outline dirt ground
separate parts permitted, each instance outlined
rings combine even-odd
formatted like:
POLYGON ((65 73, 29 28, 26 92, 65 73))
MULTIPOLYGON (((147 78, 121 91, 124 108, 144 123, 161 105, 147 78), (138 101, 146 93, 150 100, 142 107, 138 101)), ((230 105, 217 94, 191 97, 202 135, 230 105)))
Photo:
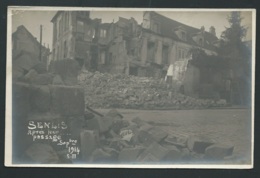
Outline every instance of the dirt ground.
MULTIPOLYGON (((251 111, 248 109, 218 109, 196 110, 165 110, 161 111, 155 110, 137 110, 117 109, 123 115, 125 119, 130 120, 135 117, 139 117, 144 120, 153 124, 163 127, 168 131, 176 131, 184 133, 191 135, 202 135, 207 136, 215 140, 216 142, 233 144, 235 146, 233 154, 229 159, 225 160, 224 164, 249 164, 251 161, 251 111)), ((98 109, 96 110, 104 114, 110 110, 107 109, 98 109)))

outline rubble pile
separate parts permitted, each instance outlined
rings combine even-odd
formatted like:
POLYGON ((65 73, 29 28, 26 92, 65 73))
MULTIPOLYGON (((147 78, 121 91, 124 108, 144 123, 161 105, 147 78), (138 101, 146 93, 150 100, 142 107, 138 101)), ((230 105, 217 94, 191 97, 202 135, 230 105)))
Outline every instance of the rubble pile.
POLYGON ((93 73, 86 71, 82 71, 78 77, 78 81, 84 87, 85 91, 85 99, 87 106, 98 108, 110 108, 147 109, 189 109, 202 108, 217 107, 221 107, 226 105, 226 101, 224 100, 215 101, 210 99, 197 99, 175 92, 174 93, 175 89, 163 80, 156 79, 152 78, 131 76, 122 74, 117 74, 101 73, 97 72, 93 73))
POLYGON ((103 163, 107 162, 130 163, 157 163, 161 162, 179 163, 191 161, 202 161, 204 160, 217 161, 225 159, 230 159, 233 153, 234 147, 233 145, 224 145, 204 136, 188 135, 190 134, 171 131, 166 131, 165 127, 153 125, 150 124, 137 117, 132 119, 131 121, 125 120, 124 118, 116 109, 111 110, 103 116, 102 115, 87 111, 85 114, 84 121, 81 120, 77 130, 80 130, 79 136, 74 135, 80 138, 80 154, 81 156, 78 161, 84 163, 88 162, 103 163))

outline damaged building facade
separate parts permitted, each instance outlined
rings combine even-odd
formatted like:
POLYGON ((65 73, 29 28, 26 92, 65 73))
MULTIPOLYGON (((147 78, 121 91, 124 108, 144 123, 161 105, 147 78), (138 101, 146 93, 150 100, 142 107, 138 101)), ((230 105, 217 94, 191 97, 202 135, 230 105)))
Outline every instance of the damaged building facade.
POLYGON ((26 27, 22 25, 16 28, 18 29, 12 34, 12 51, 13 69, 14 67, 13 74, 13 78, 18 78, 24 74, 29 70, 31 66, 35 66, 39 68, 43 68, 40 70, 47 70, 47 66, 50 54, 50 49, 44 45, 40 45, 42 44, 25 28, 26 27))
POLYGON ((214 27, 211 27, 209 32, 205 31, 204 27, 197 29, 183 24, 163 16, 155 12, 144 12, 143 18, 143 22, 140 26, 134 18, 127 19, 120 17, 117 22, 107 23, 102 23, 101 19, 90 19, 90 11, 72 11, 68 12, 60 11, 52 18, 53 28, 53 60, 59 60, 67 58, 78 60, 84 67, 103 72, 122 73, 140 76, 159 76, 158 72, 153 71, 164 69, 175 62, 187 58, 190 49, 196 47, 203 49, 209 54, 216 54, 215 49, 214 42, 218 40, 216 36, 214 27))
POLYGON ((219 71, 212 73, 211 68, 203 68, 193 65, 188 60, 192 58, 191 49, 198 49, 203 50, 208 56, 216 56, 219 42, 216 36, 215 28, 212 25, 207 32, 203 26, 200 29, 189 26, 173 20, 155 12, 148 11, 143 13, 143 22, 140 24, 133 18, 128 19, 120 17, 117 22, 107 23, 102 23, 102 19, 90 19, 90 11, 58 11, 52 20, 53 26, 53 60, 74 59, 78 61, 82 68, 92 71, 99 71, 105 73, 119 73, 144 77, 164 78, 170 65, 172 65, 174 70, 173 79, 177 81, 182 78, 178 88, 185 94, 193 97, 218 98, 226 98, 220 95, 219 88, 223 88, 222 76, 218 75, 219 71), (208 76, 211 75, 206 80, 204 76, 208 76), (217 90, 215 83, 219 84, 217 90))

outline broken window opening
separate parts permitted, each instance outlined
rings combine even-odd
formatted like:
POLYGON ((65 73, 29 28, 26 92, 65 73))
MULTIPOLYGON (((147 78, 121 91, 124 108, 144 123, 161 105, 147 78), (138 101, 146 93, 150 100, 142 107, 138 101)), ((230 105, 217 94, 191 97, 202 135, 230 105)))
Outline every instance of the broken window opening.
POLYGON ((83 21, 79 21, 78 19, 77 24, 77 32, 82 33, 84 33, 84 22, 83 21))
POLYGON ((185 32, 182 31, 181 34, 181 39, 185 41, 186 40, 186 36, 185 32))
POLYGON ((112 63, 113 57, 112 53, 110 52, 107 59, 106 64, 108 65, 112 63))
POLYGON ((60 38, 61 34, 61 29, 62 27, 61 20, 59 20, 59 28, 58 35, 60 38))
POLYGON ((68 42, 64 41, 64 54, 63 58, 66 58, 67 56, 67 43, 68 42))
POLYGON ((148 42, 147 58, 148 60, 153 61, 155 60, 155 43, 153 42, 148 42))
POLYGON ((105 38, 106 38, 107 31, 105 29, 101 29, 100 32, 100 37, 105 38))
POLYGON ((159 24, 158 23, 154 23, 153 30, 154 32, 159 33, 159 24))
POLYGON ((104 50, 103 52, 102 50, 100 58, 100 64, 105 64, 106 55, 104 50))
POLYGON ((169 46, 165 45, 163 45, 162 52, 162 56, 163 64, 168 64, 168 56, 169 46))

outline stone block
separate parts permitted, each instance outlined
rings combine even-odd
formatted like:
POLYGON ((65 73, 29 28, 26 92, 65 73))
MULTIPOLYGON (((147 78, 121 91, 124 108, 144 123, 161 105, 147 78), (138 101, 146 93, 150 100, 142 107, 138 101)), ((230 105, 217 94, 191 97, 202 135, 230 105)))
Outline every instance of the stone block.
POLYGON ((27 149, 25 153, 28 158, 34 163, 43 164, 50 163, 48 164, 54 163, 52 164, 59 163, 59 158, 57 154, 53 148, 50 145, 46 144, 38 143, 34 143, 36 144, 33 144, 27 149))
POLYGON ((59 86, 52 85, 50 86, 51 96, 51 112, 59 114, 63 116, 83 116, 84 114, 85 103, 84 100, 84 92, 82 88, 80 87, 59 86))
POLYGON ((12 70, 12 76, 13 80, 16 80, 24 76, 25 71, 24 70, 24 69, 18 67, 13 65, 12 70))
POLYGON ((106 132, 110 130, 113 124, 113 119, 109 118, 102 117, 98 116, 96 116, 92 119, 90 119, 86 121, 86 128, 93 130, 97 130, 101 133, 102 133, 106 132))
POLYGON ((68 77, 67 75, 67 77, 63 79, 64 84, 70 86, 74 86, 78 84, 78 82, 77 77, 68 77))
POLYGON ((114 149, 120 151, 124 148, 127 148, 131 146, 125 141, 120 139, 122 138, 114 138, 108 141, 111 143, 109 143, 109 147, 114 149))
POLYGON ((119 154, 118 161, 120 162, 124 162, 128 163, 131 162, 135 162, 142 151, 146 150, 145 149, 144 147, 136 147, 132 148, 126 148, 122 150, 119 154))
POLYGON ((224 159, 224 157, 231 156, 233 152, 234 148, 234 146, 233 145, 223 144, 216 144, 212 145, 206 148, 205 154, 205 158, 220 159, 224 159))
POLYGON ((115 109, 113 109, 109 111, 105 116, 110 117, 117 119, 121 119, 124 117, 115 109))
POLYGON ((31 83, 34 77, 35 77, 39 74, 33 69, 32 69, 23 77, 25 78, 23 78, 25 82, 31 83))
POLYGON ((62 79, 59 75, 55 75, 55 77, 53 79, 52 84, 55 85, 64 85, 64 83, 62 79))
POLYGON ((21 55, 13 62, 13 66, 15 66, 17 68, 21 68, 26 71, 28 71, 33 68, 33 67, 39 63, 39 61, 35 59, 33 59, 31 55, 27 54, 23 54, 21 55))
POLYGON ((79 139, 80 137, 80 135, 82 131, 85 126, 85 122, 83 118, 77 117, 76 119, 75 117, 71 119, 67 119, 67 122, 69 127, 69 131, 71 135, 69 136, 73 139, 79 139))
POLYGON ((12 110, 14 118, 16 118, 15 116, 23 117, 27 117, 28 114, 31 110, 30 99, 31 89, 30 85, 22 83, 13 83, 12 92, 12 110))
POLYGON ((89 161, 94 150, 96 150, 98 146, 98 140, 97 133, 95 131, 89 130, 82 130, 80 134, 81 151, 82 159, 84 161, 89 161))
POLYGON ((170 145, 166 145, 168 146, 164 146, 168 151, 166 155, 164 156, 163 160, 168 161, 180 160, 182 157, 182 153, 176 146, 170 145))
POLYGON ((169 152, 167 148, 163 147, 160 145, 156 143, 151 144, 146 150, 145 150, 141 153, 137 160, 137 161, 144 162, 148 161, 157 162, 163 159, 167 154, 169 152))
POLYGON ((131 121, 136 124, 139 126, 137 127, 140 127, 145 124, 146 124, 146 122, 142 120, 138 117, 136 117, 131 120, 131 121))
POLYGON ((96 148, 98 149, 94 150, 91 156, 91 157, 90 161, 93 162, 106 162, 111 160, 112 159, 112 155, 106 151, 101 148, 96 148))
POLYGON ((168 136, 168 133, 162 130, 162 129, 158 127, 154 127, 150 129, 149 129, 148 133, 150 133, 155 141, 158 142, 160 142, 168 136))
POLYGON ((138 142, 144 145, 144 146, 148 146, 155 142, 156 142, 153 137, 149 132, 142 130, 141 129, 138 133, 138 142))
POLYGON ((200 136, 194 137, 196 136, 190 136, 188 140, 187 141, 187 145, 190 150, 195 152, 198 153, 205 153, 206 148, 214 144, 215 143, 212 139, 205 137, 200 136))
POLYGON ((42 86, 38 85, 40 86, 32 86, 31 91, 31 107, 34 111, 39 112, 48 112, 50 109, 50 105, 51 99, 50 94, 50 90, 48 86, 42 86))
POLYGON ((37 85, 46 85, 51 84, 53 79, 53 75, 49 73, 45 73, 47 74, 39 74, 32 78, 31 83, 37 85))
POLYGON ((47 73, 47 67, 45 63, 44 62, 40 62, 36 64, 33 68, 37 73, 42 74, 47 73))
POLYGON ((186 147, 187 141, 189 137, 187 134, 183 134, 178 132, 174 132, 170 133, 167 137, 166 139, 165 137, 165 142, 169 144, 172 144, 177 146, 186 147))
POLYGON ((105 116, 105 118, 110 119, 112 119, 113 123, 112 128, 111 128, 115 133, 119 134, 121 129, 126 127, 129 126, 129 122, 126 120, 118 119, 112 118, 114 117, 109 117, 105 116))

